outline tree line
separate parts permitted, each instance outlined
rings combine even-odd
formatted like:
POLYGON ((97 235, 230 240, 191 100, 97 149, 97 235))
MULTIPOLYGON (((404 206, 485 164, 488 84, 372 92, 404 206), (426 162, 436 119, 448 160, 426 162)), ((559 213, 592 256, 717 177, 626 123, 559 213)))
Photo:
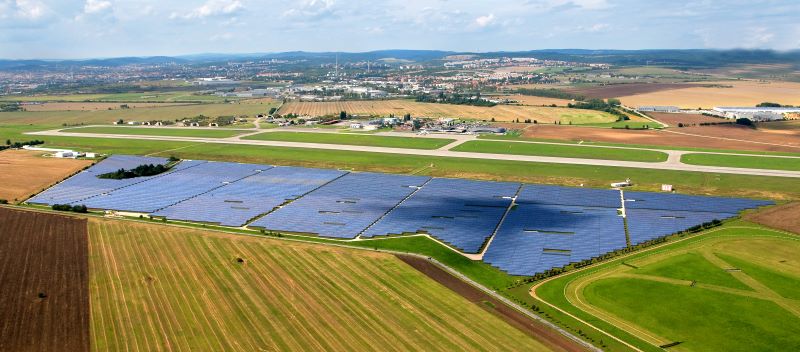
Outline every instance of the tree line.
POLYGON ((161 164, 144 164, 128 170, 121 168, 116 171, 98 175, 97 177, 103 179, 127 179, 131 178, 156 175, 168 171, 171 167, 161 164))

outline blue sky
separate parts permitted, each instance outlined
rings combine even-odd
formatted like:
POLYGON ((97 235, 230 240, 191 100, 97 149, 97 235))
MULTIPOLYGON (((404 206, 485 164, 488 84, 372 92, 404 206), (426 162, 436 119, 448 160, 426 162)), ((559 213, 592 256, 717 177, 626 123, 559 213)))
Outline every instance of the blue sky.
POLYGON ((514 0, 492 1, 426 0, 309 0, 287 1, 225 0, 0 0, 0 58, 74 58, 163 55, 202 53, 244 53, 300 50, 309 51, 365 51, 383 49, 435 49, 461 51, 506 51, 551 48, 630 49, 673 48, 766 48, 782 50, 800 49, 800 1, 716 0, 694 1, 578 0, 514 0))

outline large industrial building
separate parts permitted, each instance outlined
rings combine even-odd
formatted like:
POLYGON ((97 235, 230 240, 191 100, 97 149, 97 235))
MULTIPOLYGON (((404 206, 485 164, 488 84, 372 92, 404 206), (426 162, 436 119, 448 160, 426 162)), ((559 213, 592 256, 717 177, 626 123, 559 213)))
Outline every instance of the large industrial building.
POLYGON ((771 121, 792 118, 798 114, 800 114, 800 108, 792 107, 715 107, 713 110, 728 118, 734 119, 745 118, 755 121, 771 121))

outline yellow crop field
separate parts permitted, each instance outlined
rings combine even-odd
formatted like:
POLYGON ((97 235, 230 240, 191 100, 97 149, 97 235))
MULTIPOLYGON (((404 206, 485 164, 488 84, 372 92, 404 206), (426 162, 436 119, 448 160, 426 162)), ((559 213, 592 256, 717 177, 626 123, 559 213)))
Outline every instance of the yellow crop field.
POLYGON ((407 351, 468 351, 513 350, 544 351, 546 347, 491 313, 444 287, 395 257, 388 254, 254 237, 231 235, 159 225, 92 219, 89 225, 91 324, 92 348, 97 351, 197 351, 407 351))
POLYGON ((350 114, 364 115, 385 116, 392 114, 399 116, 410 114, 415 117, 447 117, 465 119, 489 120, 493 118, 497 121, 514 121, 518 119, 522 121, 526 119, 536 120, 540 123, 551 123, 559 121, 563 124, 603 123, 616 121, 615 117, 605 112, 557 107, 524 106, 508 105, 499 105, 492 107, 414 102, 410 100, 383 100, 379 101, 350 101, 328 102, 291 102, 284 104, 278 112, 283 115, 291 113, 308 116, 319 116, 331 114, 337 114, 341 111, 345 111, 350 114))
POLYGON ((784 82, 748 81, 700 82, 697 87, 692 87, 670 90, 666 90, 620 97, 621 102, 629 106, 656 105, 672 105, 684 108, 712 108, 716 106, 753 106, 762 102, 773 102, 788 105, 800 105, 800 83, 784 82), (702 87, 710 84, 720 87, 702 87))

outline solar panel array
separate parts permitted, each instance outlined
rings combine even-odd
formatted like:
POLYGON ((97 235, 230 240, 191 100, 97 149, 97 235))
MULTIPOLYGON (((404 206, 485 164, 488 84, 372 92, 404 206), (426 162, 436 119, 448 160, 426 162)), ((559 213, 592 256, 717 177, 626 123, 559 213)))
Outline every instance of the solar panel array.
POLYGON ((143 164, 162 164, 166 162, 165 158, 146 157, 122 155, 112 155, 86 170, 82 171, 53 187, 28 200, 29 203, 44 204, 69 204, 78 203, 83 200, 110 191, 145 181, 152 177, 146 177, 118 180, 97 178, 98 175, 116 171, 120 169, 130 169, 143 164))
POLYGON ((736 213, 703 212, 691 211, 663 210, 653 209, 628 209, 627 214, 628 232, 632 246, 646 241, 676 233, 706 222, 709 222, 715 219, 720 220, 726 219, 735 216, 736 213))
POLYGON ((280 231, 311 233, 326 237, 353 238, 393 208, 431 178, 420 176, 410 176, 370 173, 350 173, 253 222, 251 226, 260 227, 280 231))
POLYGON ((773 204, 772 202, 767 201, 739 198, 712 197, 662 193, 640 192, 624 191, 625 205, 626 209, 652 209, 669 210, 692 211, 707 211, 723 213, 737 213, 744 209, 753 208, 773 204))
POLYGON ((619 191, 573 188, 542 185, 525 185, 517 198, 517 205, 511 210, 492 241, 484 256, 484 261, 514 275, 531 275, 574 262, 583 261, 626 246, 624 222, 617 209, 621 204, 619 191))
POLYGON ((233 183, 181 202, 158 211, 152 215, 167 217, 173 219, 217 223, 227 226, 242 226, 249 220, 257 216, 268 212, 287 201, 296 199, 334 179, 346 174, 346 172, 335 170, 292 167, 275 167, 260 165, 262 171, 233 183))
POLYGON ((364 232, 361 237, 371 237, 392 234, 415 233, 427 233, 465 252, 472 253, 478 252, 484 243, 493 233, 499 224, 520 186, 518 183, 486 182, 455 179, 433 179, 384 217, 364 232))
POLYGON ((220 187, 248 176, 256 174, 258 169, 264 167, 259 165, 231 163, 225 162, 185 161, 179 164, 177 169, 151 178, 136 184, 135 186, 120 188, 82 201, 87 207, 92 208, 120 210, 150 213, 220 187))
MULTIPOLYGON (((321 236, 342 238, 367 237, 407 233, 427 233, 467 253, 477 253, 492 233, 496 233, 483 257, 485 261, 514 275, 530 275, 595 257, 625 247, 626 242, 623 218, 617 213, 623 204, 620 191, 541 185, 477 181, 370 173, 350 173, 333 170, 203 161, 182 161, 168 172, 153 176, 118 180, 96 178, 101 174, 148 164, 162 164, 167 161, 162 158, 114 155, 30 199, 30 203, 51 204, 84 204, 91 208, 144 212, 173 219, 218 223, 228 226, 240 226, 265 213, 249 225, 277 231, 317 234, 321 236), (515 193, 515 205, 508 211, 515 193)), ((772 204, 768 201, 641 192, 623 192, 629 240, 633 245, 681 231, 712 220, 732 217, 741 210, 772 204)))

